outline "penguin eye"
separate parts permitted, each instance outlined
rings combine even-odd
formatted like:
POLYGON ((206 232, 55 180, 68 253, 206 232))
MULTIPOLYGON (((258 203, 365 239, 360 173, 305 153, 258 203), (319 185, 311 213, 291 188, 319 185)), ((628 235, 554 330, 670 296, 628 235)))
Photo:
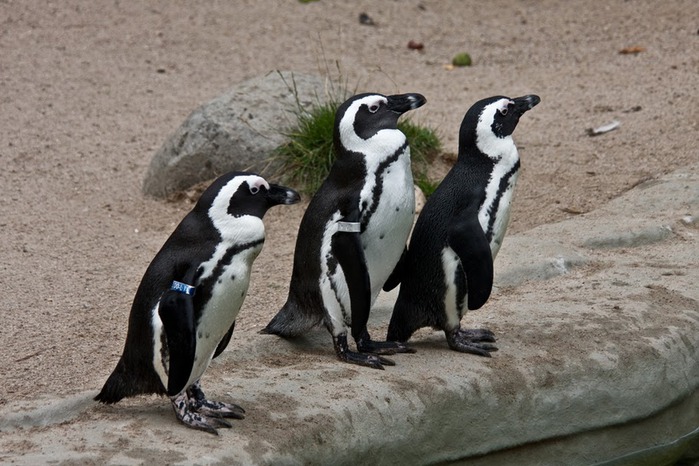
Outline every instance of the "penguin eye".
POLYGON ((502 114, 500 115, 506 116, 508 112, 508 107, 505 107, 501 109, 498 111, 502 114))
POLYGON ((376 113, 380 107, 379 104, 372 104, 372 105, 368 107, 369 111, 372 113, 376 113))
POLYGON ((250 187, 250 193, 254 195, 258 193, 259 191, 259 187, 253 185, 253 186, 250 187))

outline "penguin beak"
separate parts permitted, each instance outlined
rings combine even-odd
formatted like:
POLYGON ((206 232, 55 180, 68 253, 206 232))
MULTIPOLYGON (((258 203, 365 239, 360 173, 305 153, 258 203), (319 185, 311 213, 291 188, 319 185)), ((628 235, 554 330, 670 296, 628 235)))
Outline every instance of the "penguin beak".
POLYGON ((423 95, 416 93, 408 93, 410 94, 392 95, 387 97, 387 105, 388 109, 399 114, 402 114, 406 112, 420 107, 427 102, 423 95))
POLYGON ((515 105, 514 109, 517 114, 521 115, 535 106, 541 101, 540 97, 536 95, 528 95, 526 96, 520 97, 512 99, 515 105))
POLYGON ((267 193, 267 197, 270 207, 273 206, 282 204, 285 205, 289 205, 294 204, 300 201, 300 197, 299 193, 289 188, 280 185, 270 184, 270 188, 267 193))

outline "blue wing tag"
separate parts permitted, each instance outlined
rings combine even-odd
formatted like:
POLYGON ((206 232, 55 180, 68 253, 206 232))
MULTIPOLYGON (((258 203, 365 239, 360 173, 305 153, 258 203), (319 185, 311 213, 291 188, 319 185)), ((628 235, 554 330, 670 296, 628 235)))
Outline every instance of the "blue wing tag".
POLYGON ((358 222, 349 222, 337 221, 338 232, 355 233, 361 233, 361 224, 358 222))
POLYGON ((196 287, 192 286, 177 281, 173 281, 171 285, 170 290, 176 291, 188 295, 193 296, 195 295, 196 287))

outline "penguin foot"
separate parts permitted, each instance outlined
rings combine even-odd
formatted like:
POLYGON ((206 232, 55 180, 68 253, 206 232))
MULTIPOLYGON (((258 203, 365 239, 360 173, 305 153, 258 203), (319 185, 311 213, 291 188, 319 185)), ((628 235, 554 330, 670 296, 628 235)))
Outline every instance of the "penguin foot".
POLYGON ((182 394, 171 398, 172 403, 176 416, 181 422, 189 427, 218 435, 217 428, 230 428, 233 426, 223 418, 244 419, 245 410, 241 407, 234 404, 207 400, 198 380, 182 394))
POLYGON ((341 355, 338 354, 339 359, 345 362, 373 368, 377 369, 384 370, 384 366, 395 366, 395 362, 387 358, 378 355, 348 351, 341 355))
POLYGON ((209 400, 204 400, 201 402, 197 402, 197 403, 193 410, 198 413, 209 417, 243 419, 245 418, 245 410, 241 407, 235 404, 221 402, 209 400))
POLYGON ((200 385, 198 380, 187 389, 187 395, 189 399, 189 409, 195 412, 208 417, 241 419, 245 419, 245 410, 240 406, 235 404, 215 401, 206 399, 205 395, 200 385))
POLYGON ((473 342, 496 342, 495 334, 491 331, 487 329, 464 329, 458 328, 456 332, 460 338, 467 339, 473 342))
POLYGON ((495 335, 490 331, 486 329, 469 329, 469 330, 457 328, 451 331, 444 331, 450 348, 456 351, 478 355, 486 357, 491 357, 490 353, 498 350, 497 346, 485 342, 495 342, 495 335))
POLYGON ((350 351, 347 342, 347 335, 341 335, 337 337, 333 337, 334 344, 337 356, 342 361, 350 363, 373 368, 383 370, 385 366, 394 366, 395 362, 387 358, 385 358, 376 354, 370 354, 350 351))
POLYGON ((171 399, 176 416, 182 423, 191 428, 202 430, 218 436, 217 428, 232 428, 231 424, 220 417, 216 416, 208 416, 198 413, 190 408, 190 400, 186 392, 171 399))
POLYGON ((386 355, 390 355, 398 353, 414 353, 417 351, 406 344, 406 343, 394 341, 375 341, 371 340, 368 333, 365 331, 361 338, 357 339, 357 348, 360 352, 386 355))

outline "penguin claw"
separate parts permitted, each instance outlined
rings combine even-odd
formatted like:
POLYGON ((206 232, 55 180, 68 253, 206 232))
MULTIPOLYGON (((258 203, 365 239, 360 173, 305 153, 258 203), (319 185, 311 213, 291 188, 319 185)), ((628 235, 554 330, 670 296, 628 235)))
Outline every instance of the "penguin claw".
POLYGON ((494 342, 495 338, 493 333, 486 329, 476 329, 470 330, 456 329, 452 331, 445 331, 449 347, 453 350, 460 352, 479 355, 486 357, 491 357, 491 352, 498 351, 497 346, 485 342, 494 342))
POLYGON ((205 400, 203 402, 199 402, 200 405, 196 408, 196 412, 208 417, 222 418, 245 419, 245 410, 236 404, 205 400))

